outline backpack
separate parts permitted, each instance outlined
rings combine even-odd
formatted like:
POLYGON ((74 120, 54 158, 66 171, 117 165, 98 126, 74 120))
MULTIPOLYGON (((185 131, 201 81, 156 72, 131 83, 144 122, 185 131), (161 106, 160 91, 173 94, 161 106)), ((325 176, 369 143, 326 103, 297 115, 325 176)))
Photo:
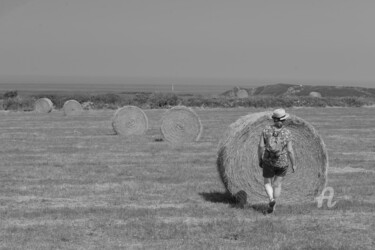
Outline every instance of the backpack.
POLYGON ((268 158, 275 159, 279 158, 282 155, 283 151, 287 144, 286 145, 285 141, 280 141, 279 138, 278 138, 282 130, 282 129, 279 131, 275 131, 275 130, 272 126, 272 133, 268 133, 267 136, 267 138, 265 138, 265 144, 266 152, 268 152, 268 158))

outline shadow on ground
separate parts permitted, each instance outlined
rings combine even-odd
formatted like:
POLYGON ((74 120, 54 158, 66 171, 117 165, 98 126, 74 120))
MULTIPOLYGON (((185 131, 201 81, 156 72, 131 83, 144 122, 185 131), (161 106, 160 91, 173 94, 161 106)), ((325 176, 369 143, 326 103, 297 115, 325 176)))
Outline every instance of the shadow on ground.
POLYGON ((251 208, 256 211, 260 213, 265 214, 268 210, 269 208, 267 203, 264 203, 260 204, 254 204, 250 205, 251 208))
POLYGON ((199 193, 200 197, 201 196, 207 201, 215 203, 221 203, 228 204, 232 207, 235 208, 248 209, 252 209, 257 212, 262 213, 263 213, 268 209, 268 205, 267 203, 257 204, 248 204, 247 201, 247 196, 245 192, 244 191, 240 191, 235 195, 234 196, 228 192, 217 192, 213 191, 215 192, 203 193, 199 193))
POLYGON ((205 200, 213 203, 217 203, 232 204, 232 205, 238 203, 238 202, 234 196, 233 196, 228 192, 211 192, 207 193, 203 192, 198 194, 203 197, 205 200))

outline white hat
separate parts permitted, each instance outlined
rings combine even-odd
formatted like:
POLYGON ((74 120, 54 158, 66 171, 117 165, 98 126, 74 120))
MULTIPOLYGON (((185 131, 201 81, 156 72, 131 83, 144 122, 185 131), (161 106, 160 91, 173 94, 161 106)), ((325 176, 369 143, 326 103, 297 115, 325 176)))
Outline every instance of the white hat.
POLYGON ((281 109, 277 109, 273 111, 272 118, 276 118, 280 120, 284 120, 288 118, 289 116, 290 115, 286 113, 284 109, 280 108, 281 109))

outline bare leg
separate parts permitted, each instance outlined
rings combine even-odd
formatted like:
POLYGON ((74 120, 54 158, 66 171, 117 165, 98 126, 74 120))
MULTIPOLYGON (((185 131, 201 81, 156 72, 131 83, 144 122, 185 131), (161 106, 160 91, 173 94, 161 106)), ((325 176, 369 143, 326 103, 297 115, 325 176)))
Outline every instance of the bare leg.
POLYGON ((281 190, 281 185, 283 178, 284 177, 277 176, 276 175, 273 183, 274 197, 276 200, 279 196, 280 198, 281 190))
POLYGON ((264 184, 265 190, 268 196, 270 201, 272 201, 274 198, 274 193, 272 185, 272 179, 274 178, 264 178, 264 184))

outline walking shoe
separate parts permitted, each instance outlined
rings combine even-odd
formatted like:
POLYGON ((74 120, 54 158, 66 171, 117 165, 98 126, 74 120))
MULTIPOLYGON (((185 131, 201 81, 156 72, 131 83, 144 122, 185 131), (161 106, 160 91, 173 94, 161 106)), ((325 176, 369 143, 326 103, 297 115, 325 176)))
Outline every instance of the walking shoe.
POLYGON ((273 199, 270 203, 269 201, 269 206, 268 213, 271 213, 275 211, 276 203, 275 199, 273 199))

